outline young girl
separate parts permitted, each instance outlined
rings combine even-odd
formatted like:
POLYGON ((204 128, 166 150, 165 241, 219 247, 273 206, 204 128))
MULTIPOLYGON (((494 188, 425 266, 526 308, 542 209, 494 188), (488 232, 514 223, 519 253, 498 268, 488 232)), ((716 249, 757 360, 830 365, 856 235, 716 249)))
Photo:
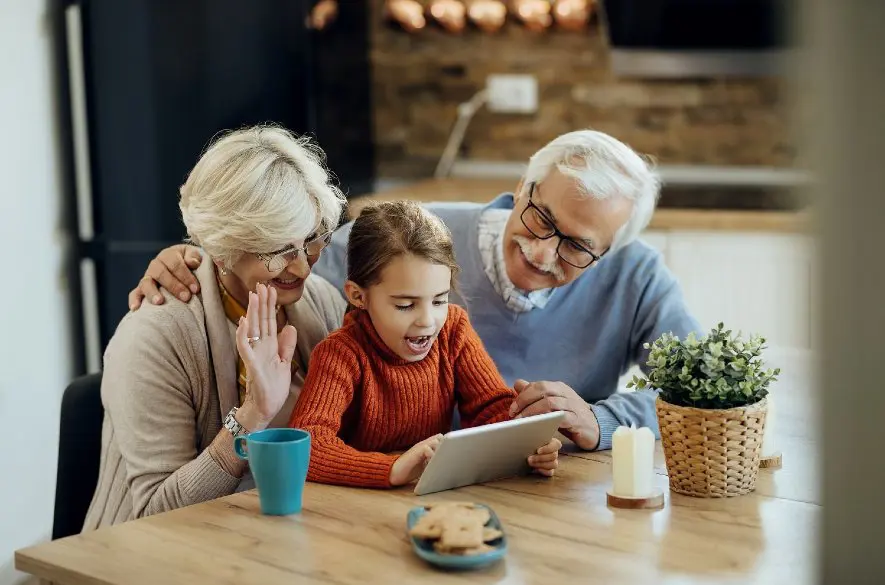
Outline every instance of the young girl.
MULTIPOLYGON (((316 346, 311 356, 307 378, 289 423, 312 434, 312 453, 308 477, 312 481, 364 487, 387 487, 404 485, 418 478, 439 444, 442 434, 451 428, 454 409, 457 405, 464 428, 507 420, 516 392, 507 387, 470 323, 465 310, 447 302, 458 271, 450 235, 440 220, 412 202, 392 202, 366 207, 353 225, 348 244, 348 273, 345 294, 351 305, 342 327, 316 346)), ((527 461, 539 474, 554 475, 561 443, 554 438, 527 461)))

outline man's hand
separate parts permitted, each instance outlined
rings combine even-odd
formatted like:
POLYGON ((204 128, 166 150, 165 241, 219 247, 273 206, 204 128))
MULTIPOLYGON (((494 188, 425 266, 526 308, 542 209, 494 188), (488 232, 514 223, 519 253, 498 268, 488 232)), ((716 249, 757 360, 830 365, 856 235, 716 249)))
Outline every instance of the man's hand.
POLYGON ((557 411, 564 411, 566 415, 559 429, 578 445, 582 450, 594 450, 599 442, 600 429, 594 413, 588 404, 574 390, 564 383, 543 381, 529 383, 524 380, 516 380, 514 387, 518 395, 510 410, 510 416, 517 418, 557 411))
POLYGON ((192 272, 200 266, 202 258, 199 248, 185 244, 179 244, 164 249, 150 263, 143 278, 139 281, 138 286, 129 293, 129 308, 134 311, 140 307, 143 299, 147 297, 152 304, 159 305, 165 301, 157 286, 164 288, 183 301, 188 302, 192 294, 197 294, 200 290, 198 281, 192 272))

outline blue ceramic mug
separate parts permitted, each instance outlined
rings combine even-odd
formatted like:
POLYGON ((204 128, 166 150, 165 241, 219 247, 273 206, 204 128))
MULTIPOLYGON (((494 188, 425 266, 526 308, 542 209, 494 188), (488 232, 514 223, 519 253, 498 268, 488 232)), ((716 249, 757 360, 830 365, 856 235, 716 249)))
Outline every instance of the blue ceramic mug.
POLYGON ((304 430, 287 428, 275 428, 255 432, 235 438, 234 445, 236 453, 240 458, 248 461, 259 495, 262 513, 270 515, 286 515, 298 513, 302 510, 302 496, 309 465, 311 446, 310 434, 304 430))

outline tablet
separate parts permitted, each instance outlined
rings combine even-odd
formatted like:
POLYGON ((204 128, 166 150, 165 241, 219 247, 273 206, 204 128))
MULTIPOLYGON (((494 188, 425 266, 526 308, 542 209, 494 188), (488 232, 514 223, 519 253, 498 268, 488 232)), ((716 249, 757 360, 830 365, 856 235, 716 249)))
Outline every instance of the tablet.
POLYGON ((414 490, 415 495, 422 495, 529 473, 531 469, 527 462, 527 458, 552 439, 565 415, 562 411, 548 413, 450 432, 445 435, 430 462, 423 472, 414 490))

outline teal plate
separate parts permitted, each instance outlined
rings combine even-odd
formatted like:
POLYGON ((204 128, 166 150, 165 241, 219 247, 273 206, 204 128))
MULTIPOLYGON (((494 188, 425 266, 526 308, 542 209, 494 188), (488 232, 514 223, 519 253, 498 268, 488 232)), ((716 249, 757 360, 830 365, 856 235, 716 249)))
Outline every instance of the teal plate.
MULTIPOLYGON (((496 562, 503 558, 507 552, 507 542, 501 522, 494 511, 487 506, 480 504, 475 505, 487 509, 490 515, 490 519, 484 526, 502 531, 502 536, 495 540, 485 543, 495 550, 475 555, 451 555, 438 553, 434 549, 432 540, 410 537, 414 551, 421 558, 431 564, 448 569, 475 569, 484 567, 496 562)), ((407 521, 407 534, 414 526, 420 517, 428 512, 423 506, 411 509, 408 514, 407 521)))

